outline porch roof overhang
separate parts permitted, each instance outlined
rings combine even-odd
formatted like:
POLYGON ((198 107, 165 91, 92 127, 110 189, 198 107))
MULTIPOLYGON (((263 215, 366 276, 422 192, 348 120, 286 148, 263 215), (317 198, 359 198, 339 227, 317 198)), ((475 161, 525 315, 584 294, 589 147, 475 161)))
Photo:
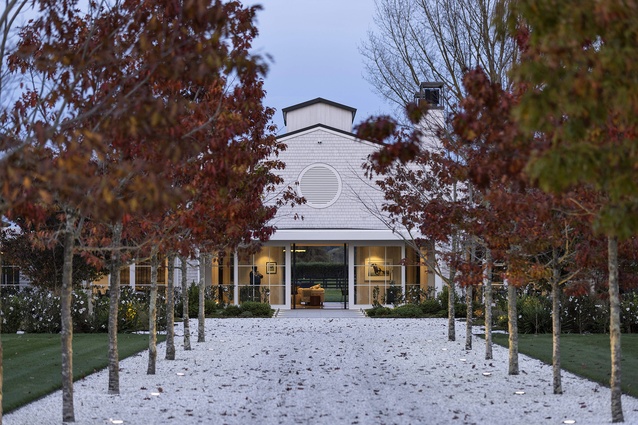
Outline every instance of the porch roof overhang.
POLYGON ((286 241, 301 242, 335 242, 339 241, 350 242, 375 242, 401 242, 405 240, 401 235, 389 230, 334 229, 278 229, 270 238, 270 242, 282 242, 286 241))

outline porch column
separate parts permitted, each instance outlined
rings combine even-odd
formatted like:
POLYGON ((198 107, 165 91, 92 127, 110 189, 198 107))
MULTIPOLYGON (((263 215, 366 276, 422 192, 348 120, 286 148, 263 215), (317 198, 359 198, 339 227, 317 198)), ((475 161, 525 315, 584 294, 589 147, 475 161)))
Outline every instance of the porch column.
MULTIPOLYGON (((401 291, 406 297, 406 268, 405 264, 401 266, 401 276, 400 281, 401 291)), ((404 243, 401 247, 401 258, 404 259, 406 258, 406 247, 404 243)))
POLYGON ((135 290, 135 268, 136 266, 134 262, 130 264, 129 269, 129 284, 132 289, 135 290))
POLYGON ((355 248, 353 243, 349 243, 348 246, 348 301, 348 309, 353 308, 355 301, 355 248))
POLYGON ((284 261, 285 265, 285 299, 285 308, 289 309, 292 308, 292 275, 292 260, 291 243, 284 244, 285 253, 285 257, 284 261))
POLYGON ((233 254, 234 258, 233 265, 233 295, 234 305, 239 305, 239 289, 238 285, 239 271, 239 267, 238 263, 239 261, 239 257, 237 253, 237 251, 236 250, 233 254))

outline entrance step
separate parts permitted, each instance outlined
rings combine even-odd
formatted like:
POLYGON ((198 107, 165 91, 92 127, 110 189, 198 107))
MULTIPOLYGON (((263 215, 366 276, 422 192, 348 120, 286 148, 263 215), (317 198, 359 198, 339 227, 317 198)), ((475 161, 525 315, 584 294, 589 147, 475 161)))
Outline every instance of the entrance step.
POLYGON ((278 309, 275 315, 276 318, 351 318, 353 319, 366 317, 364 313, 361 309, 355 309, 349 310, 345 309, 325 308, 319 309, 312 308, 308 309, 278 309))

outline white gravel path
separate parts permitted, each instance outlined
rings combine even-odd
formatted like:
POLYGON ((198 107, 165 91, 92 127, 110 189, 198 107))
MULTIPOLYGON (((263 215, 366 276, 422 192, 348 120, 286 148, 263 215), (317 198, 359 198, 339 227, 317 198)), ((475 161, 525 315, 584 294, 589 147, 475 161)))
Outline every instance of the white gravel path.
MULTIPOLYGON (((570 418, 580 424, 610 424, 610 393, 607 388, 563 372, 563 395, 553 395, 551 383, 551 367, 521 355, 519 376, 507 376, 507 350, 494 345, 494 360, 484 361, 484 344, 482 338, 475 337, 472 352, 464 349, 464 324, 457 324, 457 342, 447 342, 446 319, 276 318, 272 319, 207 319, 206 343, 197 343, 196 324, 193 320, 192 351, 183 351, 180 337, 175 361, 164 360, 165 345, 159 345, 157 375, 146 375, 147 353, 121 361, 120 396, 107 396, 107 371, 101 371, 74 384, 76 424, 110 424, 120 420, 125 424, 488 424, 561 424, 570 418)), ((4 416, 4 425, 61 424, 61 391, 4 416)), ((623 409, 626 424, 638 424, 638 399, 623 396, 623 409)))

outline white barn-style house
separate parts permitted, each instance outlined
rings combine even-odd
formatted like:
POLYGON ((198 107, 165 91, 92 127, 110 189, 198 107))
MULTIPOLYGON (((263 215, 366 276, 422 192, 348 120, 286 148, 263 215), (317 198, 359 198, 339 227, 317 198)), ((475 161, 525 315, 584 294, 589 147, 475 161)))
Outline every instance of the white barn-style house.
POLYGON ((260 298, 265 299, 274 307, 283 309, 315 307, 352 308, 368 308, 375 302, 390 304, 399 290, 403 295, 418 288, 424 292, 433 291, 435 284, 435 277, 401 236, 389 229, 377 215, 383 200, 383 194, 364 174, 362 166, 368 155, 378 149, 379 145, 357 138, 353 132, 354 108, 324 99, 318 98, 282 109, 287 132, 278 138, 288 147, 279 157, 287 165, 282 174, 286 185, 291 185, 307 200, 305 205, 281 208, 274 222, 278 230, 256 255, 243 256, 238 254, 225 264, 214 263, 208 280, 213 286, 231 284, 234 291, 233 299, 241 301, 251 294, 251 272, 255 266, 263 276, 260 282, 260 298), (324 251, 323 265, 317 265, 309 253, 324 251), (304 218, 295 220, 295 213, 304 218))
MULTIPOLYGON (((273 236, 256 254, 228 253, 221 258, 213 258, 212 265, 201 268, 198 259, 190 259, 187 278, 190 283, 204 280, 205 284, 217 290, 220 300, 236 304, 249 300, 268 301, 273 308, 287 309, 304 308, 368 308, 376 303, 391 304, 399 293, 430 293, 442 285, 410 245, 399 234, 389 229, 379 217, 383 194, 375 184, 364 175, 362 165, 370 154, 381 147, 377 144, 357 138, 352 129, 357 109, 322 98, 318 98, 282 109, 287 132, 277 137, 288 148, 278 156, 287 166, 281 173, 284 180, 283 187, 292 186, 306 199, 306 204, 281 208, 273 222, 277 229, 273 236), (261 277, 254 280, 257 272, 261 277)), ((150 267, 147 262, 129 265, 121 273, 121 284, 140 289, 150 283, 150 267)), ((159 285, 166 283, 166 267, 159 272, 159 285)), ((94 286, 106 290, 108 279, 107 275, 94 286)), ((434 93, 436 98, 426 100, 437 104, 440 94, 434 93)), ((180 270, 176 269, 176 283, 180 283, 180 270)))

